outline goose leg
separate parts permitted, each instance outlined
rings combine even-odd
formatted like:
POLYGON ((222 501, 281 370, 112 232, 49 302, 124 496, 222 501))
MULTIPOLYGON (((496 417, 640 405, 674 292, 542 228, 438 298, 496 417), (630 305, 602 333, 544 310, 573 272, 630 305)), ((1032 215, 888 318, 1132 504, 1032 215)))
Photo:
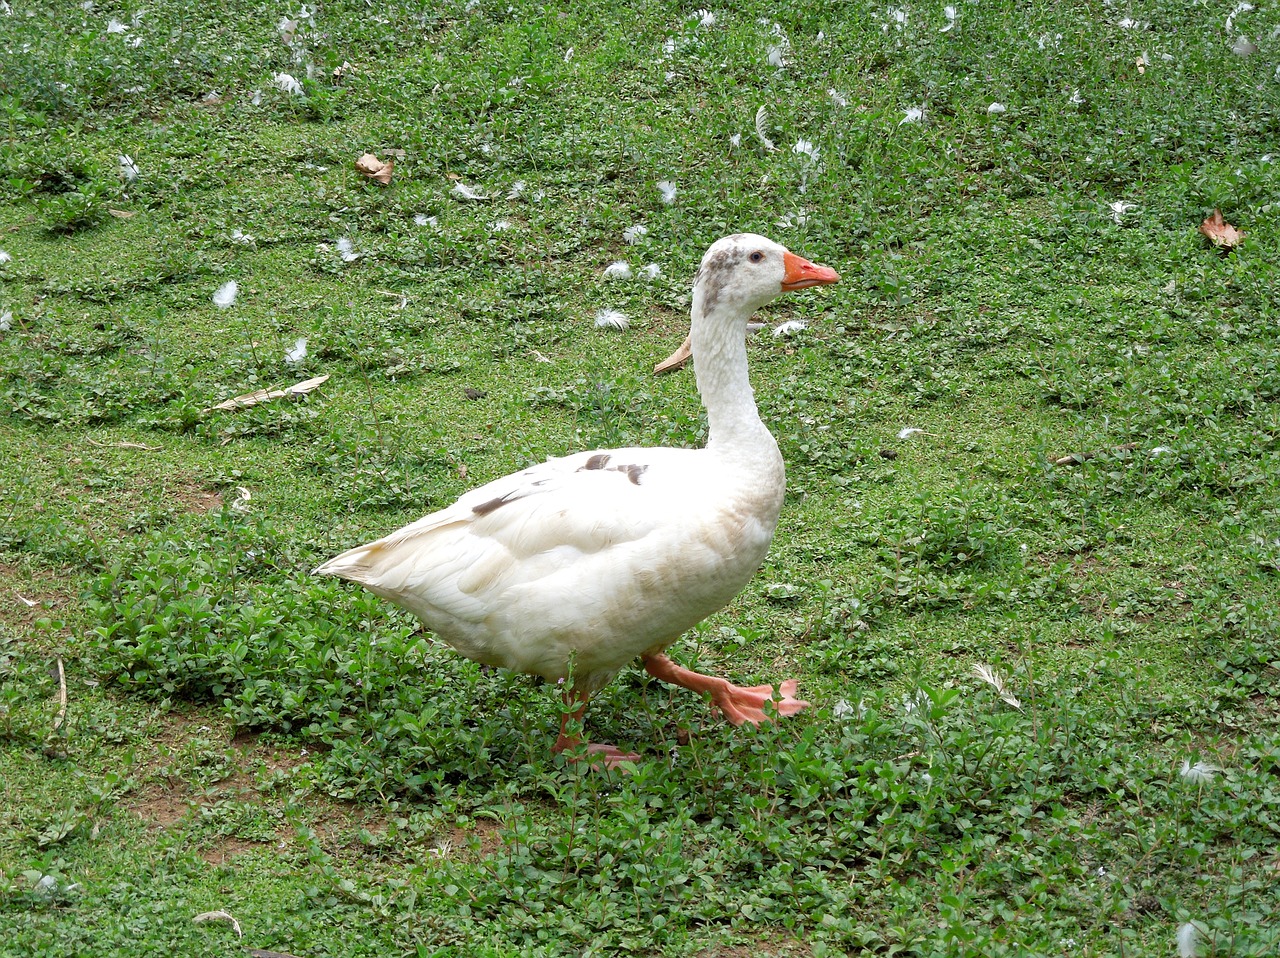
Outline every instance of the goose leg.
MULTIPOLYGON (((570 720, 579 721, 585 712, 588 702, 589 694, 576 689, 565 690, 564 697, 566 710, 562 716, 560 733, 551 750, 556 754, 580 745, 582 740, 577 736, 569 734, 567 728, 570 720)), ((592 767, 612 769, 623 762, 634 762, 640 760, 640 755, 623 751, 615 746, 603 744, 587 744, 586 749, 587 756, 592 759, 592 767)))
POLYGON ((663 653, 643 658, 644 668, 657 679, 692 690, 710 694, 714 706, 723 712, 728 721, 737 727, 748 722, 756 726, 769 718, 764 709, 765 703, 772 701, 779 715, 790 716, 807 707, 809 703, 793 697, 797 687, 796 680, 785 680, 776 687, 769 685, 750 687, 736 686, 724 679, 695 672, 677 665, 663 653))

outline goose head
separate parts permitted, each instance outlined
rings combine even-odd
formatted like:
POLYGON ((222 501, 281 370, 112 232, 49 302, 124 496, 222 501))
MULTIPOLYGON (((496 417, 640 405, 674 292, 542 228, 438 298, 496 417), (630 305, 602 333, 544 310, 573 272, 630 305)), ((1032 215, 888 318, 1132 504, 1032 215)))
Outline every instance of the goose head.
MULTIPOLYGON (((744 325, 751 314, 783 293, 839 281, 839 274, 829 267, 817 265, 793 253, 784 246, 758 234, 742 233, 724 237, 712 245, 704 255, 694 281, 692 311, 694 324, 713 316, 724 321, 738 320, 744 325)), ((655 372, 666 372, 683 364, 691 354, 691 340, 688 336, 684 343, 666 360, 655 367, 655 372)))

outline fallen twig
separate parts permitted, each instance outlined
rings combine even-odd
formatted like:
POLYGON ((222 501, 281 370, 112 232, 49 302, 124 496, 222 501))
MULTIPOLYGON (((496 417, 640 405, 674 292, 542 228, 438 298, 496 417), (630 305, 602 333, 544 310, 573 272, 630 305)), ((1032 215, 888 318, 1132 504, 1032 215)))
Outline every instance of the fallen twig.
POLYGON ((68 699, 65 669, 62 659, 58 658, 56 662, 57 676, 59 684, 59 710, 53 722, 52 733, 57 734, 64 723, 68 706, 68 699))
POLYGON ((229 922, 238 938, 243 937, 243 933, 237 920, 229 913, 225 911, 212 911, 199 914, 193 917, 192 921, 197 923, 209 921, 222 921, 229 922))
POLYGON ((286 388, 270 390, 263 389, 229 399, 205 409, 201 412, 208 413, 215 411, 230 411, 253 406, 258 404, 287 396, 299 396, 308 394, 329 379, 327 374, 303 381, 286 388))
POLYGON ((145 451, 159 451, 160 447, 153 447, 140 443, 128 441, 123 441, 112 443, 102 443, 89 438, 87 441, 89 445, 99 448, 114 448, 137 449, 145 451))
MULTIPOLYGON (((1065 466, 1079 464, 1095 457, 1101 453, 1097 451, 1089 451, 1080 453, 1074 453, 1050 460, 1054 466, 1065 466)), ((1140 447, 1141 443, 1135 442, 1121 445, 1113 448, 1109 452, 1123 452, 1132 451, 1140 447)))

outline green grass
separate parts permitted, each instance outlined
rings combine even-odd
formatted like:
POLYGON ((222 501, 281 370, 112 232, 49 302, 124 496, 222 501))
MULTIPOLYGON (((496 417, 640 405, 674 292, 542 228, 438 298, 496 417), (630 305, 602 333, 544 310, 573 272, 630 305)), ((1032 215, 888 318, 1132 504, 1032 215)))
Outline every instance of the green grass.
POLYGON ((1280 507, 1280 187, 1277 10, 1188 3, 959 4, 952 30, 941 5, 744 4, 701 26, 692 8, 659 3, 548 8, 526 3, 325 3, 284 42, 281 6, 160 1, 141 7, 12 1, 0 20, 0 268, 0 605, 0 954, 231 955, 248 948, 317 955, 1172 955, 1179 928, 1195 922, 1199 955, 1265 956, 1280 951, 1280 507), (798 336, 749 343, 756 396, 788 463, 788 498, 769 560, 746 592, 672 648, 679 661, 752 682, 794 674, 813 709, 760 730, 727 728, 693 697, 624 671, 587 713, 591 735, 646 754, 631 776, 604 776, 552 756, 557 690, 461 660, 388 604, 307 571, 493 478, 573 449, 630 444, 698 445, 706 434, 689 372, 654 379, 649 370, 685 335, 692 270, 717 236, 758 230, 841 272, 842 284, 779 301, 762 318, 807 322, 798 336), (308 397, 207 414, 222 399, 329 375, 308 397), (1248 238, 1222 256, 1195 229, 1215 207, 1248 238), (359 154, 397 150, 394 183, 379 188, 353 169, 359 154), (618 258, 662 267, 653 282, 601 278, 618 258), (601 306, 630 314, 625 333, 594 327, 601 306), (221 909, 235 915, 245 936, 193 916, 221 909), (213 291, 234 279, 238 300, 218 310, 213 291), (977 677, 975 664, 998 670, 1006 695, 977 677), (1220 769, 1205 781, 1182 772, 1200 761, 1220 769), (272 84, 280 72, 301 80, 298 96, 272 84), (491 198, 460 200, 457 181, 491 198), (1233 55, 1239 34, 1261 49, 1233 55))

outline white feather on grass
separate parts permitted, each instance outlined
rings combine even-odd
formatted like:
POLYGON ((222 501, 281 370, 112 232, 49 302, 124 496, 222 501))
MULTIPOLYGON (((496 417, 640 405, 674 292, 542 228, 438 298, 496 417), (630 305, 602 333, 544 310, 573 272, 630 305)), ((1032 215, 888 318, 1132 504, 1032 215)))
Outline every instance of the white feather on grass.
POLYGON ((658 278, 662 275, 661 267, 655 263, 650 263, 640 269, 641 276, 647 281, 652 281, 658 278))
POLYGON ((898 125, 913 123, 923 122, 925 115, 924 107, 912 107, 904 110, 904 115, 898 125))
POLYGON ((340 255, 344 262, 352 262, 358 259, 361 254, 355 251, 352 241, 346 237, 340 237, 336 243, 336 247, 340 255))
POLYGON ((307 357, 307 346, 308 340, 304 337, 299 337, 295 342, 292 348, 286 350, 284 357, 285 363, 291 365, 295 365, 300 363, 307 357))
POLYGON ((787 51, 779 44, 770 44, 767 49, 766 58, 768 63, 775 68, 782 69, 786 67, 787 63, 786 55, 787 51))
POLYGON ((623 232, 623 238, 625 242, 631 245, 635 245, 647 236, 649 232, 648 228, 641 224, 637 224, 632 226, 625 228, 623 232))
POLYGON ((452 192, 457 198, 467 201, 484 201, 491 198, 466 185, 460 181, 456 181, 453 186, 452 192))
POLYGON ((667 180, 657 181, 655 185, 659 192, 663 203, 669 205, 673 204, 675 200, 677 192, 677 187, 675 183, 667 180))
POLYGON ((1109 204, 1112 218, 1117 225, 1121 225, 1125 214, 1136 208, 1135 204, 1123 200, 1119 200, 1109 204))
POLYGON ((800 320, 790 320, 780 324, 773 329, 772 335, 777 338, 791 337, 805 330, 807 327, 806 323, 800 320))
POLYGON ((625 261, 615 261, 607 266, 603 272, 603 276, 608 279, 629 280, 633 278, 633 273, 629 264, 625 261))
POLYGON ((838 107, 844 107, 848 106, 848 99, 846 95, 831 87, 827 92, 829 97, 834 105, 838 107))
POLYGON ((810 162, 814 164, 818 162, 820 155, 820 149, 811 142, 805 139, 801 139, 796 142, 792 149, 792 153, 807 157, 810 162))
POLYGON ((238 283, 233 280, 221 285, 213 294, 212 301, 219 309, 226 309, 230 307, 235 303, 239 290, 238 283))
POLYGON ((732 147, 737 148, 741 147, 742 135, 743 134, 737 133, 730 135, 730 143, 732 147))
POLYGON ((944 7, 944 16, 947 20, 947 24, 939 31, 943 33, 951 32, 956 27, 957 19, 957 8, 951 4, 944 7))
POLYGON ((1182 779, 1190 784, 1201 785, 1211 782, 1221 769, 1213 764, 1201 761, 1194 764, 1185 759, 1179 773, 1182 779))
POLYGON ((506 200, 513 201, 520 199, 523 195, 526 189, 526 183, 522 180, 517 180, 511 186, 506 195, 506 200))
POLYGON ((998 114, 1002 114, 1006 112, 1007 108, 1005 104, 1000 102, 992 102, 987 108, 986 112, 990 115, 998 114))
POLYGON ((1200 927, 1194 922, 1186 922, 1177 929, 1176 938, 1179 958, 1195 958, 1199 953, 1199 946, 1201 935, 1200 927))
POLYGON ((903 30, 907 25, 909 18, 909 14, 907 10, 900 8, 891 8, 886 11, 886 20, 882 25, 882 32, 888 32, 892 26, 899 30, 903 30))
POLYGON ((105 30, 109 34, 124 34, 128 28, 124 23, 116 19, 110 19, 105 30))
POLYGON ((1242 14, 1253 11, 1255 9, 1252 3, 1246 2, 1239 2, 1227 17, 1225 21, 1225 32, 1231 32, 1236 18, 1242 14))
POLYGON ((12 330, 12 311, 6 311, 0 315, 0 331, 5 332, 12 330))
POLYGON ((438 220, 436 216, 420 213, 415 215, 414 220, 416 225, 425 227, 429 226, 434 227, 438 225, 438 220))
POLYGON ((691 18, 698 20, 698 27, 708 28, 712 26, 716 23, 716 14, 710 10, 704 9, 699 9, 692 14, 691 18))
POLYGON ((923 429, 916 427, 906 427, 897 432, 897 438, 900 440, 904 440, 909 438, 914 435, 924 433, 923 429))
POLYGON ((994 688, 1001 699, 1013 707, 1020 710, 1021 705, 1018 699, 1007 689, 1003 677, 990 666, 980 663, 976 663, 973 668, 976 675, 983 681, 994 688))
POLYGON ((7 263, 12 260, 12 256, 7 251, 0 249, 0 264, 7 263))
POLYGON ((241 245, 252 246, 256 244, 256 238, 250 234, 245 233, 236 227, 231 233, 230 237, 233 242, 241 245))
POLYGON ((621 311, 609 308, 601 308, 595 315, 594 321, 596 326, 603 329, 624 330, 629 327, 629 318, 621 311))
POLYGON ((273 76, 273 83, 277 88, 286 93, 293 95, 301 94, 303 91, 300 81, 290 74, 286 73, 278 73, 273 76))
POLYGON ((120 168, 121 176, 126 182, 133 182, 138 178, 140 170, 132 158, 127 155, 119 155, 118 160, 120 168))
POLYGON ((773 152, 778 149, 766 133, 768 116, 766 107, 762 105, 758 108, 755 118, 755 131, 756 135, 767 151, 773 152))
POLYGON ((1232 48, 1232 52, 1236 55, 1242 57, 1247 57, 1259 52, 1259 47, 1246 36, 1240 36, 1235 42, 1232 48))

